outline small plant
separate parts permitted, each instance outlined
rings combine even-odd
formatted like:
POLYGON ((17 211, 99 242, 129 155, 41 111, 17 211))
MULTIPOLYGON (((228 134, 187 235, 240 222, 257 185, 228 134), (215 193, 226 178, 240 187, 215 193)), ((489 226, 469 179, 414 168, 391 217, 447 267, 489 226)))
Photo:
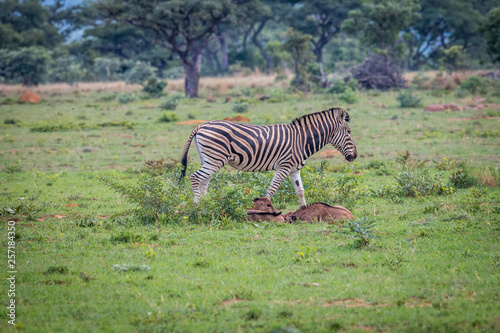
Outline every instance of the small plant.
POLYGON ((3 171, 9 174, 19 173, 22 172, 22 167, 19 160, 15 162, 17 163, 11 164, 9 165, 4 168, 3 171))
POLYGON ((193 266, 196 267, 200 267, 204 268, 208 267, 213 266, 213 263, 205 258, 203 257, 196 257, 193 266))
POLYGON ((127 104, 132 102, 136 100, 136 97, 130 94, 126 93, 122 94, 121 93, 118 97, 118 101, 122 104, 127 104))
POLYGON ((449 158, 443 158, 438 162, 436 162, 434 161, 436 169, 442 171, 449 170, 455 168, 457 165, 457 161, 448 159, 449 158))
POLYGON ((399 101, 402 108, 413 108, 420 107, 421 105, 421 101, 422 101, 421 97, 413 93, 412 89, 407 89, 409 90, 401 90, 398 94, 396 98, 399 101))
POLYGON ((306 263, 318 262, 319 264, 319 259, 315 258, 317 257, 317 251, 314 247, 304 246, 299 246, 299 251, 296 251, 296 255, 294 259, 295 261, 300 262, 308 262, 306 263))
POLYGON ((368 246, 373 239, 378 238, 373 232, 372 229, 375 225, 375 220, 367 217, 363 217, 347 224, 349 228, 355 234, 355 238, 357 238, 359 246, 368 246))
POLYGON ((180 119, 178 115, 173 112, 163 112, 159 119, 158 120, 159 123, 167 123, 180 121, 180 119))
POLYGON ((451 184, 456 188, 468 188, 477 184, 475 180, 469 173, 468 169, 466 168, 458 168, 452 172, 449 178, 451 184))
POLYGON ((146 83, 143 87, 143 91, 149 95, 151 97, 157 98, 163 95, 163 91, 167 86, 168 85, 166 81, 161 81, 154 77, 150 77, 146 83))
POLYGON ((249 105, 245 102, 241 102, 239 103, 233 103, 232 111, 236 113, 244 113, 248 111, 249 107, 249 105))
POLYGON ((48 275, 51 274, 66 274, 70 271, 69 270, 67 266, 50 266, 46 271, 44 274, 48 275))
POLYGON ((146 265, 137 265, 125 264, 119 265, 121 264, 116 264, 112 266, 112 270, 119 272, 125 273, 126 272, 141 272, 148 271, 152 268, 151 267, 146 265))
POLYGON ((182 100, 182 96, 178 94, 173 94, 168 96, 161 101, 161 106, 160 104, 161 109, 168 110, 175 110, 179 104, 180 100, 182 100))
POLYGON ((122 231, 122 232, 116 235, 112 235, 109 240, 113 243, 132 243, 141 242, 143 238, 142 235, 136 234, 132 232, 128 231, 122 231))
POLYGON ((428 168, 423 168, 411 170, 405 165, 402 172, 397 175, 396 179, 401 189, 403 195, 411 197, 425 196, 434 192, 439 192, 439 190, 443 188, 448 188, 441 182, 441 174, 438 174, 433 177, 429 175, 429 171, 428 168))
POLYGON ((385 256, 385 264, 394 270, 398 270, 405 262, 409 261, 405 259, 407 252, 407 251, 403 249, 395 249, 395 250, 391 252, 385 256))
POLYGON ((357 102, 357 95, 355 91, 352 88, 348 87, 347 87, 346 91, 338 96, 339 100, 345 103, 349 104, 353 104, 357 102))

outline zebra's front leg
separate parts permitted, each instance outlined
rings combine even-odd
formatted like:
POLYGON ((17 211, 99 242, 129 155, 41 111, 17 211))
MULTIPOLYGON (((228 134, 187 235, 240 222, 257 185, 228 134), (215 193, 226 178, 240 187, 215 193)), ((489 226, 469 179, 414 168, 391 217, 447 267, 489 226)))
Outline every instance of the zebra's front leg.
POLYGON ((300 171, 301 170, 292 171, 289 175, 291 181, 293 185, 300 202, 302 208, 306 206, 303 184, 301 180, 300 171))
POLYGON ((280 170, 276 170, 276 171, 271 182, 270 186, 267 191, 266 198, 271 199, 274 195, 280 186, 283 181, 285 180, 289 173, 289 170, 286 170, 282 169, 280 170))

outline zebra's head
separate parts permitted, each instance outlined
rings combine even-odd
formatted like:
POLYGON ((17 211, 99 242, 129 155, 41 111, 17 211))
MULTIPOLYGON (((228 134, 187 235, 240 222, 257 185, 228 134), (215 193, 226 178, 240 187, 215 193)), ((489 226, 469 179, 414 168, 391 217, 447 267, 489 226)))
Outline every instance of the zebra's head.
POLYGON ((354 161, 357 157, 357 149, 352 139, 351 132, 350 128, 348 124, 350 120, 349 114, 342 107, 337 109, 333 109, 334 117, 336 123, 336 127, 332 134, 331 144, 342 153, 347 161, 350 162, 354 161))

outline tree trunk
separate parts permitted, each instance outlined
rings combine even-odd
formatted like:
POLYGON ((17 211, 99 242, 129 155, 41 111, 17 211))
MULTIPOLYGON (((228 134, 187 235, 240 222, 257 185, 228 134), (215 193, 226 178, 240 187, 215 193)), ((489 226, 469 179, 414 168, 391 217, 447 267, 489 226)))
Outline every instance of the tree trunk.
POLYGON ((185 93, 186 97, 193 98, 198 97, 198 91, 200 75, 201 53, 192 56, 192 59, 183 59, 183 65, 185 72, 185 93))
POLYGON ((273 65, 272 60, 270 56, 265 50, 264 46, 262 45, 258 39, 258 36, 262 30, 266 23, 268 19, 265 19, 260 25, 259 27, 254 33, 252 37, 252 41, 254 44, 259 50, 267 65, 268 74, 270 74, 271 73, 273 69, 273 65))
POLYGON ((223 73, 227 72, 228 68, 228 63, 227 44, 225 34, 226 33, 222 33, 217 36, 220 44, 221 64, 221 70, 223 73))

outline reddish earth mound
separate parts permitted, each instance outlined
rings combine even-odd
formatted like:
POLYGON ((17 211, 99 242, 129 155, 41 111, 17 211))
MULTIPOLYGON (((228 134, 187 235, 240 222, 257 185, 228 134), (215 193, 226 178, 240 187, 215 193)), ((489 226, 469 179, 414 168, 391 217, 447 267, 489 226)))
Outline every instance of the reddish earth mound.
POLYGON ((239 115, 233 118, 228 117, 224 118, 224 120, 231 121, 241 121, 248 122, 251 120, 242 116, 239 115))
POLYGON ((445 110, 456 111, 463 111, 464 109, 464 107, 462 106, 458 106, 454 104, 444 104, 440 105, 430 105, 425 108, 424 111, 436 112, 447 111, 445 110))
POLYGON ((189 125, 200 124, 205 122, 205 120, 201 120, 193 119, 195 120, 190 120, 182 122, 178 122, 175 124, 182 125, 189 125))
POLYGON ((30 91, 26 91, 26 92, 22 94, 19 98, 19 101, 22 102, 38 103, 43 99, 35 93, 30 91))
POLYGON ((327 158, 332 157, 336 155, 340 155, 341 154, 338 150, 332 149, 326 149, 328 150, 321 151, 315 154, 315 157, 323 157, 327 158))

